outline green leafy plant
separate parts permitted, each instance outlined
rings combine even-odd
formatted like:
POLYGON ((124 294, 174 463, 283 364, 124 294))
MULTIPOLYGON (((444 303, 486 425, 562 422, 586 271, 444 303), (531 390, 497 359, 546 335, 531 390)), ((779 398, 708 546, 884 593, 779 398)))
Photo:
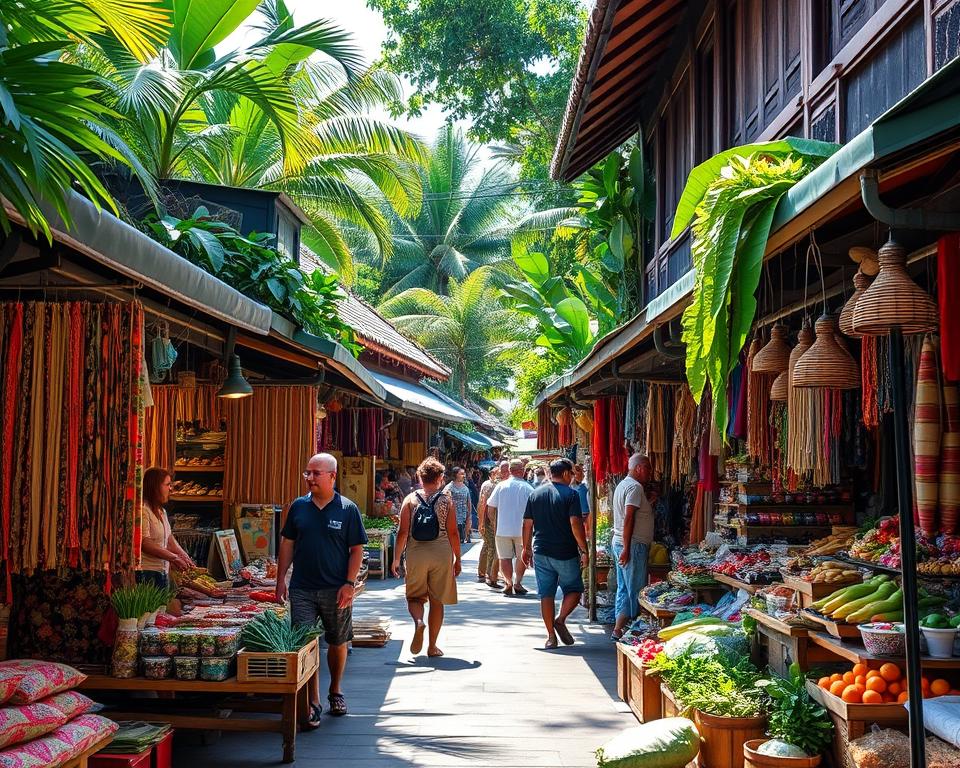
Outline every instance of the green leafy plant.
POLYGON ((747 657, 730 666, 725 666, 714 658, 698 655, 688 649, 671 659, 664 652, 657 655, 651 665, 685 708, 698 709, 708 714, 724 717, 757 717, 763 714, 769 701, 764 691, 756 685, 762 675, 747 657))
POLYGON ((241 645, 246 651, 263 652, 295 652, 323 633, 321 626, 299 625, 292 625, 288 614, 282 618, 271 610, 266 610, 245 625, 241 633, 241 645))
POLYGON ((144 615, 165 607, 175 595, 175 590, 168 588, 160 588, 155 585, 143 583, 130 587, 115 589, 111 596, 111 601, 118 617, 122 619, 138 619, 144 615))
POLYGON ((792 744, 812 756, 819 754, 827 748, 832 740, 833 724, 826 710, 811 698, 806 688, 805 678, 798 665, 794 663, 790 665, 788 678, 776 676, 757 681, 756 686, 765 691, 771 700, 767 733, 771 737, 792 744))
POLYGON ((244 236, 228 225, 211 217, 205 207, 199 206, 189 219, 179 219, 173 216, 149 217, 144 222, 146 231, 163 244, 193 263, 220 278, 242 293, 262 303, 301 326, 307 332, 340 341, 355 352, 359 351, 350 328, 339 318, 336 305, 344 296, 336 277, 316 270, 306 275, 294 261, 286 258, 269 245, 273 236, 265 233, 254 233, 244 236))
POLYGON ((698 403, 709 380, 713 396, 714 420, 721 434, 725 436, 728 418, 727 381, 752 326, 757 306, 755 295, 760 279, 765 249, 775 210, 782 195, 837 149, 837 145, 810 140, 789 138, 781 141, 737 147, 717 155, 692 170, 678 205, 671 237, 677 237, 692 220, 692 257, 696 274, 692 302, 683 313, 683 340, 686 345, 686 375, 694 397, 698 403))

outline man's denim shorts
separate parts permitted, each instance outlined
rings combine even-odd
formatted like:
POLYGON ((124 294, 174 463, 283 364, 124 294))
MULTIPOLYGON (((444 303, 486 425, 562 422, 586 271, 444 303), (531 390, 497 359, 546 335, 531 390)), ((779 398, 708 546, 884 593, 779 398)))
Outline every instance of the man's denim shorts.
POLYGON ((538 593, 541 598, 553 598, 559 585, 564 595, 584 592, 584 585, 581 570, 580 561, 578 557, 562 560, 540 555, 534 555, 534 567, 537 583, 538 593))

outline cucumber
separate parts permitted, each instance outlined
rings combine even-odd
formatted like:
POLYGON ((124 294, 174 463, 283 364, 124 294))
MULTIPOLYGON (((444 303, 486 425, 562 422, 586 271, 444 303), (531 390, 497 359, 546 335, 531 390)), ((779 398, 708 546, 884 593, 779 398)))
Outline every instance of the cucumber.
POLYGON ((858 609, 851 613, 847 614, 846 619, 848 623, 861 623, 869 620, 873 615, 887 611, 902 611, 903 603, 903 594, 901 589, 898 589, 886 598, 868 604, 858 609))
POLYGON ((890 596, 897 588, 895 583, 891 582, 885 582, 865 596, 859 598, 845 603, 833 611, 830 615, 832 619, 846 619, 850 614, 855 612, 867 605, 884 600, 890 596))
POLYGON ((811 605, 825 614, 829 613, 850 600, 857 599, 873 593, 879 585, 889 580, 889 576, 882 574, 867 581, 841 589, 824 598, 815 602, 811 605))

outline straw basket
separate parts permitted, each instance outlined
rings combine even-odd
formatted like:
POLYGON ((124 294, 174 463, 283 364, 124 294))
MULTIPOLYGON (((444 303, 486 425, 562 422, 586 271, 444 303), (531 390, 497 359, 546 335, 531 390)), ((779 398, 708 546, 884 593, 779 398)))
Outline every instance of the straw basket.
POLYGON ((789 389, 789 369, 780 373, 774 381, 771 388, 769 397, 771 401, 786 401, 789 389))
POLYGON ((791 386, 843 389, 854 389, 861 386, 861 379, 857 363, 836 337, 836 321, 832 316, 822 315, 815 324, 816 341, 797 361, 791 376, 791 386))
POLYGON ((899 326, 903 334, 918 334, 935 330, 938 325, 938 311, 935 301, 915 283, 906 272, 906 252, 903 247, 891 239, 879 251, 880 270, 875 280, 858 299, 853 315, 853 331, 863 335, 882 335, 899 326))
POLYGON ((763 373, 778 374, 787 369, 790 355, 790 348, 787 342, 787 329, 781 325, 777 325, 772 328, 770 341, 754 356, 752 371, 756 373, 763 373))
POLYGON ((939 488, 940 447, 942 434, 940 388, 938 379, 936 338, 928 334, 924 339, 921 351, 916 389, 914 440, 916 499, 916 515, 925 534, 932 536, 937 532, 937 515, 939 488))
POLYGON ((853 282, 855 290, 844 306, 839 317, 839 326, 841 333, 849 337, 859 337, 863 335, 855 331, 853 324, 854 314, 857 303, 862 295, 872 282, 872 278, 862 271, 858 271, 853 278, 853 282))
POLYGON ((195 387, 197 382, 195 371, 181 371, 177 373, 178 384, 181 386, 190 388, 195 387))

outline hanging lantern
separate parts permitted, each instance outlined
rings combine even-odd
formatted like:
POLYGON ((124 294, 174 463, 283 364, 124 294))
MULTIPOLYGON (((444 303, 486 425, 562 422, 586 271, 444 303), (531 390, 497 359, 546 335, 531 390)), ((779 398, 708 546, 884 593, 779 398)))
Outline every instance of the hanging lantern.
POLYGON ((789 362, 790 348, 787 342, 787 329, 782 325, 777 325, 772 328, 770 340, 754 357, 752 370, 757 373, 778 374, 786 370, 789 362))
POLYGON ((935 301, 914 282, 906 272, 906 250, 891 238, 879 251, 879 272, 875 280, 858 299, 853 316, 853 328, 856 333, 864 335, 885 335, 894 327, 899 327, 904 335, 917 334, 935 331, 938 325, 938 311, 935 301))
POLYGON ((872 282, 872 278, 860 269, 853 278, 853 283, 856 289, 844 306, 839 317, 839 327, 841 332, 848 337, 859 337, 864 334, 855 331, 853 323, 855 308, 860 298, 872 282))
POLYGON ((791 379, 791 385, 797 387, 812 388, 855 389, 861 385, 860 373, 856 361, 836 337, 837 323, 833 316, 822 315, 815 324, 816 340, 808 350, 797 360, 791 379))
POLYGON ((771 401, 786 401, 789 388, 789 369, 780 373, 774 381, 771 388, 769 397, 771 401))
POLYGON ((788 386, 794 385, 794 376, 796 365, 799 360, 811 347, 815 339, 814 333, 807 319, 804 323, 798 335, 798 345, 791 351, 788 366, 788 386))

